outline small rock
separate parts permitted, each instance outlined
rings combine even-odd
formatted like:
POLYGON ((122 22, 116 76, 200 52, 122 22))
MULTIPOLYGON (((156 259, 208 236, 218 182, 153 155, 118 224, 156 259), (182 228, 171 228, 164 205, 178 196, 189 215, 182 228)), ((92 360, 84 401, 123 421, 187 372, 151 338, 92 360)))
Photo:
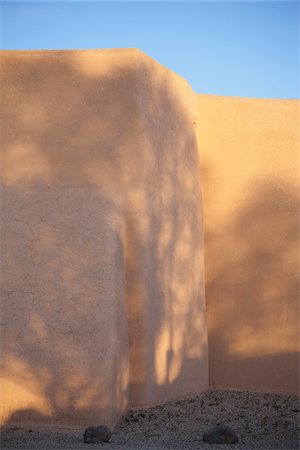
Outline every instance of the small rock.
POLYGON ((220 426, 212 428, 203 434, 203 441, 208 443, 215 444, 233 444, 238 442, 238 438, 234 431, 227 427, 221 426, 220 426))
POLYGON ((108 427, 104 425, 99 425, 101 426, 90 426, 85 430, 83 439, 84 443, 96 443, 109 442, 109 441, 111 437, 112 433, 108 427))

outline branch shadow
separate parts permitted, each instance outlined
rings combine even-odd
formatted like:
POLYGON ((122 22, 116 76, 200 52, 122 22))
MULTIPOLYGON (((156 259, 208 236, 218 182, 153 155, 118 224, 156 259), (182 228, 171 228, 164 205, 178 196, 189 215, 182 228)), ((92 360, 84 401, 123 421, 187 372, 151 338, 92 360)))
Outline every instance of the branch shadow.
MULTIPOLYGON (((221 224, 206 223, 209 231, 205 233, 205 263, 207 268, 206 291, 208 318, 209 365, 210 386, 291 393, 299 393, 299 300, 300 296, 299 275, 300 262, 299 257, 299 193, 292 183, 277 178, 248 183, 248 193, 236 208, 235 219, 221 224)), ((205 183, 209 184, 211 171, 207 170, 205 183)))

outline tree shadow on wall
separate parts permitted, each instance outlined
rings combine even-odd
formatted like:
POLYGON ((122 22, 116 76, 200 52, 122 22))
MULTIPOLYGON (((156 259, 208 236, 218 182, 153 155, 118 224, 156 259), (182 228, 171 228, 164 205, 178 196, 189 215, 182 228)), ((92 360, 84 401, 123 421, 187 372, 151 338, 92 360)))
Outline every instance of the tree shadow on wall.
POLYGON ((73 55, 58 57, 54 51, 51 56, 40 53, 35 56, 11 54, 4 62, 4 76, 2 177, 5 185, 2 197, 4 224, 1 240, 5 260, 2 273, 3 291, 2 361, 8 402, 14 401, 9 420, 26 420, 26 409, 39 411, 41 420, 60 420, 87 423, 96 417, 110 424, 128 404, 157 401, 198 388, 197 374, 206 372, 206 331, 201 300, 203 294, 201 220, 199 205, 198 155, 192 122, 176 93, 164 82, 153 77, 150 70, 145 90, 153 89, 148 113, 152 118, 156 107, 158 121, 148 122, 155 130, 146 130, 139 117, 136 92, 137 73, 135 64, 117 63, 112 71, 91 71, 89 60, 75 61, 73 55), (144 151, 140 147, 141 136, 149 136, 149 147, 144 151), (127 291, 125 303, 122 289, 125 283, 127 291), (127 345, 127 321, 130 341, 127 345), (188 379, 195 368, 195 378, 188 379))
POLYGON ((208 319, 209 362, 210 382, 212 386, 262 390, 294 393, 299 391, 299 276, 299 194, 293 185, 278 179, 273 179, 258 183, 248 184, 248 193, 243 200, 234 219, 226 224, 209 224, 210 229, 205 235, 206 292, 208 319))

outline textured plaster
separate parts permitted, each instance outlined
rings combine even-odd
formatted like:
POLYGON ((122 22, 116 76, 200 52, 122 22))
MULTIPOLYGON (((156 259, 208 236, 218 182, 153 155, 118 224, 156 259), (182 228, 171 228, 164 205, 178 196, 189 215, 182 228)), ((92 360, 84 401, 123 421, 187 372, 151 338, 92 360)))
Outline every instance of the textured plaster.
POLYGON ((2 213, 5 218, 2 228, 2 253, 4 257, 2 272, 2 364, 4 414, 11 414, 16 418, 52 416, 62 421, 68 414, 68 419, 75 422, 91 420, 105 411, 105 419, 110 422, 115 419, 115 414, 127 404, 128 364, 127 327, 126 318, 124 256, 122 246, 124 226, 121 208, 105 199, 97 189, 49 187, 7 186, 2 190, 2 213))
POLYGON ((188 393, 205 390, 208 385, 207 340, 204 288, 202 215, 198 148, 195 124, 197 97, 185 81, 137 50, 111 50, 107 51, 2 51, 3 134, 1 155, 2 161, 1 181, 3 188, 1 196, 3 224, 1 234, 3 260, 2 271, 2 385, 3 389, 1 422, 27 421, 57 421, 85 424, 104 422, 112 426, 127 407, 157 403, 188 393))

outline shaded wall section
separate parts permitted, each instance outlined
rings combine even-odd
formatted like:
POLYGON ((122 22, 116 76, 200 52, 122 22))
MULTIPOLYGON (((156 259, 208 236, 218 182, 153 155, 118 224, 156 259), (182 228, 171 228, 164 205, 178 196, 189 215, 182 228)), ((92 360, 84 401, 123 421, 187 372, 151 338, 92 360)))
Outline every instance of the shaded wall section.
POLYGON ((3 223, 1 228, 2 266, 1 385, 3 389, 1 419, 3 423, 30 420, 87 424, 105 422, 111 426, 128 406, 147 405, 208 388, 208 376, 203 263, 203 241, 199 160, 194 122, 197 111, 197 97, 185 81, 136 49, 98 51, 4 51, 1 55, 2 134, 1 143, 1 202, 3 223))
POLYGON ((300 219, 299 100, 248 99, 199 95, 199 120, 200 149, 202 163, 205 241, 206 292, 209 342, 209 367, 210 385, 215 386, 295 393, 299 392, 299 296, 300 250, 299 243, 300 219))

